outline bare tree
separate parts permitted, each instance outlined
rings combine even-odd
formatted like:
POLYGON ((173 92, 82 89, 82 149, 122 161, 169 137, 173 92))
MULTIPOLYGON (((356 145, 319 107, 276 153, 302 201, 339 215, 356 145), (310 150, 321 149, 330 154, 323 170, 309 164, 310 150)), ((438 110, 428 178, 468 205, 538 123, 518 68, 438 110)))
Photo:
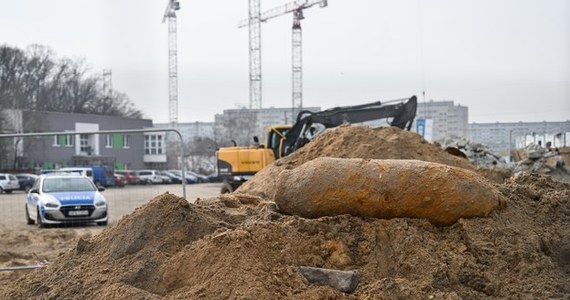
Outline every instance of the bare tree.
POLYGON ((37 45, 31 45, 24 51, 6 46, 0 46, 0 106, 6 108, 64 112, 113 115, 135 118, 142 118, 142 112, 135 107, 126 94, 111 91, 110 95, 106 95, 103 90, 101 77, 89 75, 89 69, 84 60, 76 61, 67 58, 57 59, 48 47, 37 45))
POLYGON ((190 169, 202 174, 211 174, 215 169, 216 164, 215 153, 217 149, 217 143, 213 140, 209 138, 205 137, 195 137, 192 141, 185 143, 184 147, 185 149, 185 160, 189 168, 190 169))
POLYGON ((8 108, 16 106, 18 97, 21 93, 20 77, 23 72, 26 59, 23 51, 4 46, 0 47, 0 103, 3 107, 8 108))
POLYGON ((90 113, 109 115, 123 116, 130 118, 140 118, 143 116, 142 112, 135 107, 129 99, 127 95, 123 93, 119 93, 115 92, 110 96, 101 94, 96 98, 88 104, 87 108, 90 113))
POLYGON ((225 113, 222 122, 222 128, 221 132, 217 132, 216 138, 219 145, 222 146, 230 146, 233 140, 238 145, 250 145, 253 140, 253 136, 259 134, 258 129, 258 116, 259 112, 255 110, 244 109, 240 109, 225 113))

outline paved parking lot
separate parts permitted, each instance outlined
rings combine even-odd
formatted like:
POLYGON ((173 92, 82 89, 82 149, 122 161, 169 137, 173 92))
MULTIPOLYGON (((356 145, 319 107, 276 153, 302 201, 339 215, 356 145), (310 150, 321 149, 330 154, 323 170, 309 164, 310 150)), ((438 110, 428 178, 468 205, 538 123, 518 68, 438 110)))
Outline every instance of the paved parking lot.
MULTIPOLYGON (((140 185, 135 186, 126 186, 122 188, 108 188, 103 193, 109 203, 109 208, 110 224, 116 223, 121 217, 131 212, 136 208, 141 206, 157 196, 167 192, 181 196, 183 195, 182 185, 140 185)), ((11 194, 0 194, 0 228, 10 229, 11 228, 26 227, 25 215, 24 208, 26 194, 22 191, 15 191, 11 194)), ((190 202, 194 202, 198 198, 204 198, 213 197, 220 194, 221 183, 205 183, 203 184, 194 184, 186 185, 186 197, 190 202)))

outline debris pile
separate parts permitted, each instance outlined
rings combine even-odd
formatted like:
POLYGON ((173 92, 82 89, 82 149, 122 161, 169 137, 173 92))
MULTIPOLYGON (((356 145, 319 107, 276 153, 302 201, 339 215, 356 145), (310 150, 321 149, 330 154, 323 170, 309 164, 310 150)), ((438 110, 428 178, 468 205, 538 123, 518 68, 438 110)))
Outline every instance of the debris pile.
MULTIPOLYGON (((259 173, 239 192, 196 201, 195 205, 168 193, 159 196, 94 237, 82 237, 66 251, 50 259, 50 265, 0 286, 0 299, 461 299, 562 299, 570 293, 570 186, 539 174, 522 174, 509 179, 503 184, 485 183, 486 187, 501 196, 501 208, 493 210, 485 217, 461 218, 449 226, 439 227, 422 218, 397 217, 384 219, 347 214, 308 218, 283 213, 272 199, 278 187, 283 192, 296 188, 278 178, 280 171, 294 172, 308 162, 336 153, 374 164, 374 156, 391 155, 401 159, 443 160, 468 172, 476 169, 465 160, 453 156, 413 134, 392 129, 378 131, 346 127, 328 134, 324 133, 303 148, 259 173)), ((426 192, 433 188, 426 177, 426 182, 415 187, 426 192)), ((314 165, 312 171, 326 173, 322 166, 314 165)), ((468 201, 489 201, 485 195, 468 201)), ((476 187, 464 186, 469 191, 482 192, 476 187)), ((337 180, 337 186, 352 182, 337 180)), ((440 174, 448 172, 444 167, 440 174)), ((340 174, 329 174, 340 178, 340 174)))
POLYGON ((470 141, 469 139, 461 138, 455 138, 447 137, 436 142, 443 149, 449 152, 453 151, 454 148, 462 152, 468 160, 480 168, 508 168, 508 166, 504 159, 492 152, 486 145, 479 143, 470 141))
POLYGON ((545 174, 551 173, 558 168, 564 168, 565 163, 560 154, 559 150, 554 148, 548 149, 539 145, 531 144, 523 149, 518 151, 517 157, 519 160, 515 168, 515 173, 522 172, 535 172, 545 174))
POLYGON ((570 167, 566 161, 570 162, 570 148, 545 148, 539 145, 531 144, 524 148, 513 152, 513 157, 517 162, 514 170, 515 174, 526 173, 538 173, 547 175, 558 181, 570 183, 570 167))

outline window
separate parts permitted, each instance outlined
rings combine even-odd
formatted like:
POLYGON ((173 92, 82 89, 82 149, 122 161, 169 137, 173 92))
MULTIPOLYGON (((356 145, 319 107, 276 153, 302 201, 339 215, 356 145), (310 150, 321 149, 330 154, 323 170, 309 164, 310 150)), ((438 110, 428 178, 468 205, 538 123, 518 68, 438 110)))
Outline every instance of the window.
POLYGON ((145 154, 154 155, 163 153, 163 136, 161 135, 145 135, 145 154))
POLYGON ((157 140, 156 145, 157 150, 157 154, 162 154, 162 136, 158 135, 160 136, 156 136, 157 140))
POLYGON ((124 135, 123 138, 123 148, 130 148, 130 135, 124 135))
POLYGON ((57 135, 55 136, 54 137, 53 146, 55 147, 59 147, 63 146, 68 147, 72 147, 73 145, 73 139, 72 135, 57 135))
POLYGON ((73 145, 73 136, 71 135, 65 135, 63 136, 64 140, 64 143, 65 147, 72 147, 73 145))
POLYGON ((112 148, 113 146, 113 136, 109 134, 110 135, 106 135, 106 142, 105 147, 108 148, 112 148))
POLYGON ((80 134, 80 151, 89 155, 90 155, 92 150, 89 144, 89 135, 87 134, 80 134))

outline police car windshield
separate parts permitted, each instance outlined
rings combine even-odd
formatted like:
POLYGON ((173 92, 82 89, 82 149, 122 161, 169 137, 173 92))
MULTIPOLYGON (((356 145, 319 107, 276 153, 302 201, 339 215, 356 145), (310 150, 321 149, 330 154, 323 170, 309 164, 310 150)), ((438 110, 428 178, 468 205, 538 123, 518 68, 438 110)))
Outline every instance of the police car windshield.
POLYGON ((87 191, 96 191, 95 186, 87 178, 81 177, 71 177, 67 178, 63 177, 57 177, 55 178, 45 178, 43 185, 43 192, 49 193, 52 192, 64 192, 87 191))

